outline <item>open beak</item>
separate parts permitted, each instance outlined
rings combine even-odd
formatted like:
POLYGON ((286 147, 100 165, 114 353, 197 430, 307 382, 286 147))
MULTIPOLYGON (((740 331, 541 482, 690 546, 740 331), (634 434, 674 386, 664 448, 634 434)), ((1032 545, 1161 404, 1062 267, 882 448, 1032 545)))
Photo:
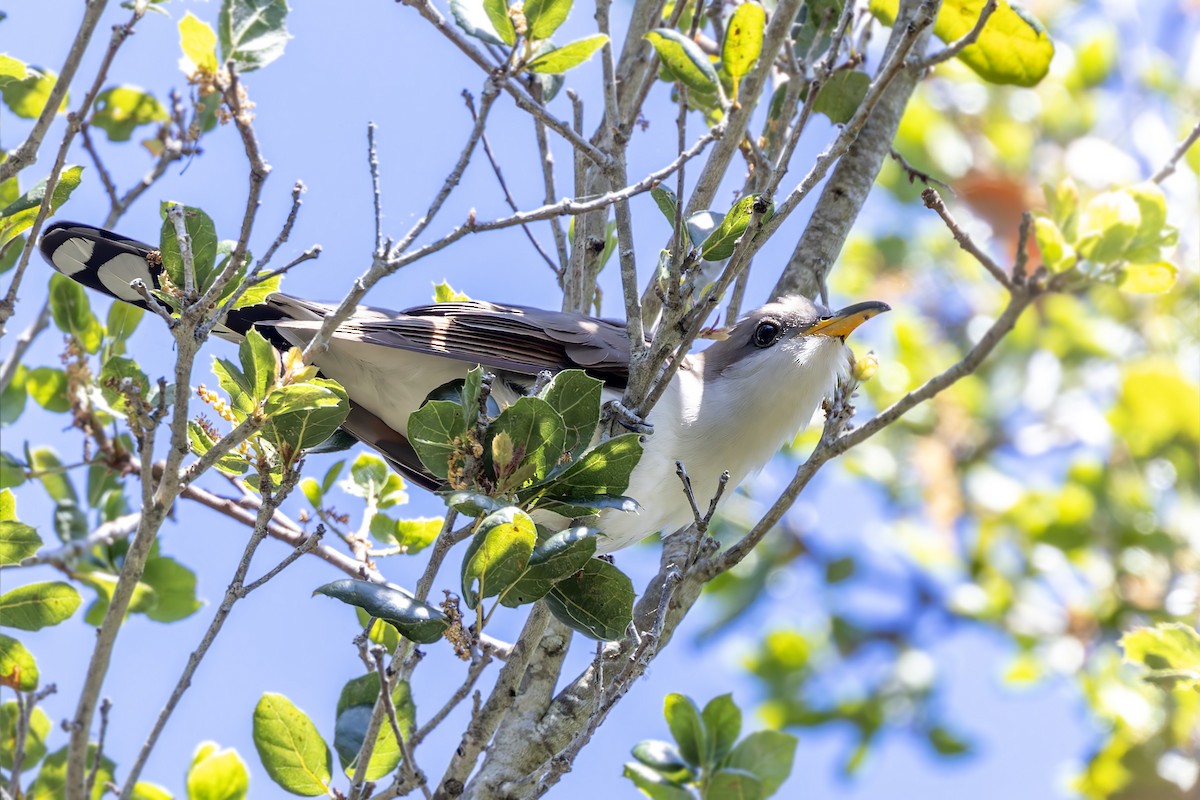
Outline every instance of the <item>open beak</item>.
POLYGON ((879 314, 890 310, 890 306, 885 303, 877 301, 868 301, 849 306, 821 319, 804 332, 808 334, 816 334, 832 337, 844 338, 865 321, 879 314))

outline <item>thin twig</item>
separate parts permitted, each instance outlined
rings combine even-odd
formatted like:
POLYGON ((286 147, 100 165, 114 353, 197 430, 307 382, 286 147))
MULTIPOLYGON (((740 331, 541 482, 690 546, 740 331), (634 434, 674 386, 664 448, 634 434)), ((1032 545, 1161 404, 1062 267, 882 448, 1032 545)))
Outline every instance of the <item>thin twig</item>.
POLYGON ((463 682, 440 709, 423 725, 412 735, 410 746, 414 749, 448 716, 459 703, 469 695, 475 684, 487 666, 491 663, 492 655, 485 650, 479 657, 473 661, 463 682))
POLYGON ((889 156, 900 165, 907 175, 908 181, 911 185, 916 181, 920 181, 928 186, 936 185, 949 192, 954 195, 954 189, 948 184, 940 180, 933 177, 927 172, 918 169, 909 162, 893 146, 889 151, 889 156))
POLYGON ((1014 288, 1012 280, 1002 267, 979 247, 967 232, 963 230, 950 213, 937 191, 931 187, 927 187, 921 194, 922 199, 926 207, 935 211, 942 219, 962 249, 969 253, 1002 285, 1011 292, 1014 288))
POLYGON ((998 8, 999 0, 988 0, 982 9, 978 18, 972 29, 940 51, 925 59, 917 64, 917 69, 924 70, 946 61, 958 55, 967 47, 975 43, 992 15, 998 8))
POLYGON ((1182 141, 1168 160, 1149 180, 1155 183, 1160 183, 1175 172, 1177 164, 1200 137, 1200 122, 1199 121, 1182 141))

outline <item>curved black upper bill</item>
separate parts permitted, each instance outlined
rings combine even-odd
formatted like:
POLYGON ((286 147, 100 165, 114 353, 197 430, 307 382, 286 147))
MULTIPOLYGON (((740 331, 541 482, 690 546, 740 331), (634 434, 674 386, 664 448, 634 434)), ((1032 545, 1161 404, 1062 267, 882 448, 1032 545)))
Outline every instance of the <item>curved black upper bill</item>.
POLYGON ((879 314, 890 310, 890 306, 885 303, 877 301, 866 301, 849 306, 819 320, 807 330, 806 334, 817 334, 825 336, 844 338, 865 321, 879 314))

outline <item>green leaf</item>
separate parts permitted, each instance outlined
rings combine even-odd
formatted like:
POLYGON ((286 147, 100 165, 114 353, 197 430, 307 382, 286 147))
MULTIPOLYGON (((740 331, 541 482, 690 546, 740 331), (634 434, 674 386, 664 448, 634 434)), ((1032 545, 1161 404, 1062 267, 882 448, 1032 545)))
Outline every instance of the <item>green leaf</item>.
POLYGON ((141 398, 145 399, 149 397, 151 386, 148 378, 134 360, 120 356, 113 356, 105 361, 97 381, 100 386, 102 396, 112 410, 122 413, 128 413, 126 398, 122 387, 126 385, 131 389, 136 388, 141 398))
MULTIPOLYGON (((964 49, 957 57, 985 80, 997 84, 1006 84, 1030 87, 1040 82, 1048 72, 1054 53, 1054 46, 1043 26, 1020 5, 1001 0, 997 9, 991 16, 976 42, 964 49)), ((942 6, 934 25, 933 33, 944 42, 950 43, 967 34, 977 22, 987 0, 947 0, 942 6)), ((872 13, 886 24, 894 24, 899 0, 871 0, 869 6, 872 13)))
MULTIPOLYGON (((193 420, 188 422, 188 438, 192 451, 199 456, 204 456, 216 443, 201 426, 193 420)), ((218 459, 214 467, 223 474, 232 476, 245 474, 249 465, 246 457, 235 451, 227 453, 218 459)))
POLYGON ((122 85, 109 88, 100 93, 95 100, 95 109, 91 121, 92 125, 105 131, 110 141, 120 142, 129 141, 135 128, 157 122, 166 122, 169 118, 167 111, 155 97, 139 87, 130 85, 122 85))
POLYGON ((434 400, 426 403, 409 417, 407 437, 422 463, 432 474, 444 480, 448 477, 451 457, 459 458, 456 454, 455 440, 462 436, 466 430, 462 407, 458 402, 434 400))
POLYGON ((287 42, 291 37, 286 30, 286 17, 289 9, 285 0, 225 0, 221 5, 218 21, 218 28, 222 53, 225 61, 235 64, 239 72, 248 72, 265 66, 282 56, 287 42))
POLYGON ((564 452, 566 433, 563 419, 547 401, 536 397, 522 397, 505 409, 489 426, 484 448, 484 464, 498 480, 514 475, 520 467, 529 467, 535 480, 543 478, 558 462, 564 452), (512 448, 510 463, 495 463, 492 441, 501 434, 507 434, 511 439, 512 448))
POLYGON ((1145 679, 1168 688, 1176 686, 1191 687, 1200 690, 1200 636, 1195 627, 1182 623, 1158 623, 1152 628, 1136 628, 1124 634, 1120 641, 1126 660, 1143 666, 1150 670, 1145 679))
POLYGON ((1099 264, 1109 263, 1119 259, 1133 241, 1141 222, 1138 204, 1129 193, 1122 191, 1108 191, 1093 197, 1084 207, 1080 216, 1075 247, 1084 258, 1099 264))
MULTIPOLYGON (((214 222, 202 209, 182 205, 185 230, 191 239, 195 284, 198 291, 205 292, 218 274, 215 269, 218 242, 214 222)), ((184 265, 174 222, 164 213, 160 234, 160 249, 163 267, 174 285, 181 288, 185 286, 184 265)), ((172 204, 163 204, 165 208, 172 204)))
POLYGON ((514 607, 532 602, 546 595, 556 582, 567 578, 584 568, 595 554, 597 541, 594 531, 584 527, 575 527, 555 533, 535 546, 529 560, 528 566, 517 580, 501 594, 501 601, 505 606, 514 607))
MULTIPOLYGON (((67 747, 65 746, 46 757, 42 762, 38 776, 30 786, 24 796, 30 800, 56 800, 65 796, 65 791, 67 772, 67 747)), ((89 800, 99 800, 108 793, 108 785, 113 779, 116 764, 110 759, 102 755, 95 771, 95 781, 89 800)), ((95 765, 97 747, 95 743, 88 743, 85 761, 85 768, 90 776, 95 765)))
MULTIPOLYGON (((731 257, 737 242, 745 232, 751 220, 755 205, 759 200, 760 195, 749 195, 738 200, 716 228, 700 245, 701 257, 706 260, 717 261, 731 257)), ((773 216, 774 206, 773 201, 762 214, 762 223, 767 222, 773 216)))
POLYGON ((705 759, 709 750, 708 735, 699 709, 691 698, 679 693, 671 693, 664 698, 664 713, 668 726, 681 754, 685 761, 694 766, 708 768, 714 766, 705 759))
POLYGON ((79 607, 81 600, 79 593, 69 584, 62 582, 40 582, 19 587, 0 596, 0 625, 27 631, 34 631, 61 623, 70 617, 79 607))
POLYGON ((253 716, 252 736, 261 761, 271 779, 286 791, 303 796, 314 796, 327 793, 331 776, 331 756, 328 746, 309 717, 282 694, 264 693, 256 706, 253 716))
POLYGON ((1132 293, 1150 294, 1168 292, 1174 285, 1178 276, 1178 268, 1169 261, 1158 261, 1151 263, 1128 263, 1121 269, 1118 281, 1118 285, 1121 290, 1132 293))
MULTIPOLYGON (((10 63, 6 68, 9 78, 0 84, 4 104, 17 116, 28 119, 35 119, 40 116, 48 101, 57 80, 57 75, 53 72, 33 67, 26 67, 26 77, 17 80, 13 67, 10 63)), ((66 109, 70 95, 64 95, 62 102, 56 113, 63 113, 66 109)))
POLYGON ((561 622, 591 638, 603 641, 614 641, 623 636, 632 620, 634 594, 631 580, 612 564, 599 559, 590 559, 580 572, 556 583, 545 598, 551 611, 561 622))
POLYGON ((529 564, 537 537, 535 525, 529 515, 515 507, 509 507, 491 514, 480 522, 465 554, 462 566, 462 597, 467 606, 473 608, 478 606, 480 600, 497 595, 516 582, 529 564))
POLYGON ((249 380, 236 365, 225 359, 214 357, 212 370, 222 390, 229 396, 231 405, 235 413, 235 421, 239 421, 255 411, 257 404, 253 397, 252 385, 249 380))
POLYGON ((675 746, 670 743, 659 740, 642 740, 633 747, 631 753, 640 763, 652 769, 658 773, 669 776, 674 780, 677 775, 681 780, 690 775, 692 771, 675 746))
MULTIPOLYGON (((457 24, 468 35, 497 46, 512 46, 516 41, 515 31, 508 13, 507 3, 501 0, 450 0, 450 10, 457 24), (503 20, 493 16, 501 11, 503 20)), ((445 302, 440 299, 435 302, 445 302)))
POLYGON ((145 314, 143 309, 128 303, 113 303, 110 307, 106 321, 106 332, 109 337, 118 341, 124 341, 130 337, 145 314))
POLYGON ((33 527, 19 522, 7 521, 0 521, 0 565, 15 564, 36 553, 43 542, 33 527))
MULTIPOLYGON (((337 705, 334 748, 347 775, 354 774, 357 755, 361 749, 380 687, 378 674, 369 673, 350 681, 343 687, 337 705)), ((380 728, 366 773, 366 780, 375 781, 392 772, 401 761, 401 752, 390 724, 386 721, 380 728)), ((393 688, 392 701, 402 735, 406 738, 410 736, 415 723, 415 707, 408 684, 399 681, 393 688)))
MULTIPOLYGON (((248 330, 239 347, 239 358, 253 401, 260 402, 267 398, 269 391, 279 381, 279 358, 276 351, 257 329, 252 327, 248 330)), ((294 409, 288 408, 286 403, 277 402, 273 408, 264 409, 269 413, 283 413, 294 409)))
POLYGON ((349 412, 349 398, 342 386, 334 381, 317 378, 302 384, 287 387, 269 395, 265 409, 270 418, 264 433, 270 440, 278 444, 288 443, 298 450, 304 450, 324 442, 338 430, 349 412), (285 407, 289 403, 295 410, 279 413, 273 411, 273 399, 279 394, 285 407))
POLYGON ((178 26, 183 57, 180 61, 180 68, 190 78, 196 77, 197 73, 215 74, 219 68, 216 51, 217 36, 210 26, 196 17, 189 10, 180 21, 178 26))
POLYGON ((24 409, 28 395, 26 384, 29 371, 24 365, 17 365, 9 384, 5 387, 0 395, 0 425, 9 425, 15 422, 20 416, 24 409))
POLYGON ((15 495, 9 488, 4 488, 0 490, 0 521, 17 521, 15 495))
POLYGON ((1047 212, 1066 238, 1070 240, 1074 238, 1079 208, 1079 194, 1077 186, 1069 177, 1055 185, 1043 184, 1043 191, 1047 208, 1047 212))
POLYGON ((476 492, 461 490, 456 490, 444 494, 446 505, 468 516, 477 518, 500 510, 507 507, 507 503, 476 492))
MULTIPOLYGON (((37 764, 47 752, 45 743, 51 728, 50 718, 41 707, 36 705, 31 708, 27 721, 22 749, 23 755, 21 766, 22 771, 28 770, 37 764)), ((17 742, 17 726, 19 711, 16 701, 8 701, 0 706, 0 766, 11 773, 17 742)), ((0 650, 0 659, 4 658, 0 650)))
POLYGON ((50 279, 50 302, 53 320, 60 330, 74 337, 86 352, 94 354, 98 352, 102 343, 104 330, 91 308, 83 286, 62 274, 55 272, 50 279))
POLYGON ((695 796, 688 790, 671 782, 661 774, 641 764, 633 762, 627 762, 624 766, 623 775, 628 778, 646 795, 654 800, 694 800, 695 796))
POLYGON ((17 59, 5 54, 0 54, 0 88, 13 81, 19 81, 24 80, 29 77, 29 69, 25 63, 17 59))
POLYGON ((732 768, 722 768, 711 775, 704 796, 705 800, 760 800, 766 796, 762 783, 758 777, 748 771, 732 768))
POLYGON ((383 620, 393 625, 406 637, 418 643, 431 643, 438 640, 449 625, 449 620, 442 612, 434 607, 416 600, 397 589, 364 581, 344 579, 324 585, 315 590, 314 594, 322 594, 361 608, 372 616, 383 620))
POLYGON ((141 581, 152 589, 157 600, 156 604, 145 612, 147 617, 153 620, 166 623, 180 620, 190 616, 202 607, 203 603, 196 598, 196 577, 193 571, 169 557, 153 557, 147 560, 141 581))
POLYGON ((766 11, 756 2, 744 2, 736 7, 728 21, 721 54, 722 64, 726 72, 733 78, 736 98, 736 87, 741 78, 750 73, 761 53, 766 20, 766 11))
POLYGON ((732 694, 728 693, 714 698, 706 704, 701 715, 707 735, 708 752, 705 763, 712 765, 719 764, 731 750, 740 734, 742 723, 742 712, 733 700, 732 694))
POLYGON ((652 198, 661 212, 663 213, 670 225, 674 226, 677 209, 678 199, 674 192, 664 186, 660 185, 653 188, 650 193, 652 198))
POLYGON ((575 457, 591 444, 600 416, 603 382, 588 375, 583 370, 572 370, 558 372, 540 395, 562 419, 565 429, 564 450, 575 457))
POLYGON ((627 490, 630 475, 642 456, 643 446, 638 435, 630 433, 607 439, 585 453, 561 472, 540 484, 529 487, 521 495, 523 499, 537 495, 563 500, 601 496, 619 497, 627 490))
POLYGON ((798 738, 790 734, 772 730, 765 730, 750 734, 734 747, 724 765, 729 768, 744 770, 757 776, 762 783, 763 797, 768 797, 775 793, 791 773, 798 738))
POLYGON ((186 782, 188 800, 241 800, 248 795, 249 774, 247 766, 237 751, 231 748, 221 749, 214 743, 208 742, 199 749, 187 773, 186 782))
POLYGON ((434 285, 434 302, 438 303, 451 302, 469 301, 470 297, 466 294, 453 289, 447 281, 442 282, 434 285))
POLYGON ((946 756, 956 756, 968 753, 971 749, 970 743, 952 731, 942 726, 935 725, 928 730, 927 737, 930 744, 939 755, 946 756))
POLYGON ((1034 221, 1035 238, 1045 266, 1053 273, 1061 273, 1074 267, 1077 262, 1078 257, 1054 221, 1044 216, 1036 215, 1034 221))
POLYGON ((1138 208, 1140 217, 1138 228, 1130 247, 1132 249, 1158 245, 1167 217, 1166 196, 1158 185, 1151 182, 1144 182, 1124 189, 1124 191, 1132 197, 1138 208))
POLYGON ((853 70, 842 70, 831 75, 828 81, 822 85, 813 106, 815 112, 824 114, 835 124, 844 124, 850 121, 865 97, 870 84, 870 77, 865 73, 853 70))
POLYGON ((173 800, 173 795, 166 789, 156 784, 141 781, 134 784, 131 795, 131 800, 173 800))
POLYGON ((36 690, 39 684, 39 673, 35 659, 20 641, 0 633, 0 685, 26 692, 36 690))
POLYGON ((562 74, 576 67, 590 59, 609 39, 606 35, 599 34, 570 42, 560 47, 549 49, 530 61, 526 67, 530 72, 548 74, 562 74))
POLYGON ((54 413, 61 413, 70 410, 71 406, 67 395, 68 381, 65 372, 59 369, 48 367, 40 367, 28 372, 26 379, 26 388, 30 396, 45 409, 54 413))
MULTIPOLYGON (((383 540, 400 548, 403 553, 410 555, 416 554, 432 543, 440 532, 444 524, 444 518, 417 518, 391 521, 391 527, 387 532, 388 540, 383 540)), ((374 519, 372 525, 372 533, 375 533, 374 519)), ((380 518, 384 515, 378 515, 376 519, 380 518)))
POLYGON ((548 39, 560 27, 567 17, 573 4, 573 0, 529 0, 523 5, 528 28, 527 38, 531 40, 541 40, 548 39))
POLYGON ((38 473, 38 479, 52 499, 59 503, 68 501, 78 504, 78 496, 55 451, 47 447, 35 448, 29 455, 31 460, 30 468, 38 473))
POLYGON ((648 32, 643 38, 650 42, 673 77, 691 89, 704 94, 715 95, 719 92, 720 84, 716 70, 702 49, 693 41, 677 31, 663 28, 648 32))
MULTIPOLYGON (((96 590, 97 596, 85 613, 84 622, 95 627, 100 625, 117 588, 118 575, 98 570, 79 572, 76 577, 80 582, 96 590)), ((152 588, 146 583, 139 581, 134 588, 127 613, 145 613, 153 609, 157 603, 157 598, 152 588)))
MULTIPOLYGON (((39 210, 45 199, 46 189, 45 178, 24 194, 0 210, 0 247, 4 246, 33 225, 39 210)), ((63 168, 51 194, 48 214, 53 215, 64 205, 81 182, 83 166, 70 165, 63 168)))

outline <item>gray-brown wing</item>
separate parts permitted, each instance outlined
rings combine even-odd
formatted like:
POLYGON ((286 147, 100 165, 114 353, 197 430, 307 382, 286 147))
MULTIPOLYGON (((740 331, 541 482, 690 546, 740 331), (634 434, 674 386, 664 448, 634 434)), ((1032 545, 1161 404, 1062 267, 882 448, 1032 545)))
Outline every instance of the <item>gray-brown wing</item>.
MULTIPOLYGON (((555 372, 572 368, 583 369, 620 391, 628 380, 629 349, 623 324, 582 315, 477 301, 467 301, 418 306, 400 312, 363 306, 339 328, 338 335, 355 338, 370 344, 431 353, 493 369, 529 375, 548 370, 555 372)), ((331 312, 333 307, 284 295, 274 295, 269 302, 286 317, 299 320, 315 320, 331 312)))

